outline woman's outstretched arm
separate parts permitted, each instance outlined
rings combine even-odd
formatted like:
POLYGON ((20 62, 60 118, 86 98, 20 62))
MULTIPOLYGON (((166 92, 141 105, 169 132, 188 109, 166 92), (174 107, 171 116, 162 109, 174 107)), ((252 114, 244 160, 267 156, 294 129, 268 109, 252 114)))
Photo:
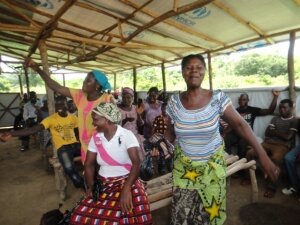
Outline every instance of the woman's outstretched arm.
POLYGON ((273 162, 270 159, 262 147, 258 142, 251 128, 247 123, 233 107, 232 105, 229 105, 224 112, 223 116, 226 122, 228 122, 231 127, 238 133, 238 135, 247 140, 250 145, 251 145, 258 156, 259 159, 263 167, 265 173, 274 181, 278 179, 279 172, 279 168, 277 168, 273 162))
POLYGON ((39 74, 49 88, 50 88, 54 91, 59 93, 64 96, 72 98, 70 91, 69 88, 63 86, 58 83, 52 79, 51 78, 51 77, 47 75, 47 73, 42 70, 31 58, 26 58, 25 62, 25 66, 31 68, 39 74))

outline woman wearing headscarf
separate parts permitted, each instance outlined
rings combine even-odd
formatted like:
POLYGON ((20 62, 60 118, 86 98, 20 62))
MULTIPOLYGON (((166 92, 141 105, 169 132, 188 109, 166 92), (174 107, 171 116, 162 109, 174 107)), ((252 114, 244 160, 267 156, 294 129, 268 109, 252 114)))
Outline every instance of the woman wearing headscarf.
POLYGON ((141 151, 144 155, 144 146, 143 148, 144 137, 138 133, 138 128, 143 125, 143 121, 141 118, 140 114, 137 113, 137 109, 135 105, 133 105, 134 93, 133 89, 132 89, 128 87, 124 87, 123 89, 122 87, 122 101, 119 107, 121 114, 122 117, 121 122, 121 126, 127 129, 132 131, 134 133, 140 144, 141 151))
POLYGON ((31 59, 27 58, 25 62, 26 66, 31 68, 39 74, 49 88, 62 95, 67 97, 72 98, 78 110, 78 122, 79 136, 81 144, 81 154, 82 162, 84 163, 86 157, 87 147, 90 139, 95 130, 94 126, 92 125, 91 110, 101 102, 110 102, 112 97, 108 94, 103 91, 108 90, 112 88, 111 87, 106 76, 103 72, 96 70, 89 72, 83 82, 82 89, 74 89, 66 87, 61 85, 55 81, 45 72, 31 59))
POLYGON ((129 130, 123 128, 118 124, 121 119, 121 113, 115 104, 111 103, 101 103, 92 110, 92 114, 93 124, 97 130, 93 135, 88 147, 87 157, 85 165, 86 196, 75 209, 70 219, 70 225, 97 224, 126 224, 145 225, 152 224, 152 220, 147 195, 142 182, 138 179, 141 161, 138 156, 139 144, 134 134, 129 130), (97 176, 98 181, 103 185, 95 191, 99 193, 97 197, 93 191, 95 181, 94 176, 97 162, 100 166, 97 176))
POLYGON ((161 108, 162 102, 158 100, 157 101, 158 94, 159 92, 157 87, 151 87, 148 91, 148 95, 147 100, 143 103, 144 109, 143 116, 145 124, 144 125, 143 136, 144 134, 145 139, 147 139, 151 137, 152 136, 153 128, 153 123, 156 117, 161 115, 161 108))

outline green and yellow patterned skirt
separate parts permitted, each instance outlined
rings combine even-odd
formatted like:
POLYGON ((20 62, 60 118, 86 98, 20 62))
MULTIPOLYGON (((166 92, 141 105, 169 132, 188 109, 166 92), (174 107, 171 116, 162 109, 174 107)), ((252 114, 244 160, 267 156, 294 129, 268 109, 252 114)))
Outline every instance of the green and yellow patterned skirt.
POLYGON ((173 175, 173 184, 174 188, 173 192, 172 209, 172 225, 178 225, 190 224, 199 225, 222 225, 226 218, 226 166, 224 156, 224 151, 223 146, 219 148, 213 156, 206 162, 201 162, 193 161, 187 156, 183 152, 179 146, 177 145, 175 153, 173 175))

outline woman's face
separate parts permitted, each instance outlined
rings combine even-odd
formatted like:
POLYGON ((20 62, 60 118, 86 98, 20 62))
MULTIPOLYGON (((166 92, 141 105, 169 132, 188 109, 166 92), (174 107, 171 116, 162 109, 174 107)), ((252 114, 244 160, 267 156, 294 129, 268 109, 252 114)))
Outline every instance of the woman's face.
POLYGON ((133 97, 129 94, 127 93, 123 94, 122 95, 122 104, 125 106, 131 106, 133 101, 133 97))
POLYGON ((183 75, 183 77, 186 83, 188 88, 199 88, 204 78, 205 72, 205 67, 201 60, 200 60, 197 58, 191 58, 187 63, 183 69, 182 73, 183 75))
POLYGON ((83 84, 82 88, 83 92, 88 93, 94 92, 98 87, 99 89, 99 86, 97 82, 92 73, 88 73, 84 81, 83 80, 83 84))
POLYGON ((95 126, 97 131, 100 132, 104 132, 105 128, 108 124, 108 120, 106 118, 99 115, 93 112, 92 111, 91 117, 92 115, 92 119, 93 123, 92 121, 93 126, 95 126))
POLYGON ((152 92, 149 92, 148 97, 149 103, 153 103, 152 104, 156 102, 158 94, 158 93, 154 91, 150 91, 152 92))

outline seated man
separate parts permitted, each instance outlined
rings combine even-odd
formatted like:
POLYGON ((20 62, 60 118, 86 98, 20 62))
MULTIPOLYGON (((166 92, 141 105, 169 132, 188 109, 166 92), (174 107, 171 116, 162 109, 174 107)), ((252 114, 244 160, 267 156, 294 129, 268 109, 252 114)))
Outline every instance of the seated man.
MULTIPOLYGON (((294 145, 295 135, 297 131, 297 121, 292 114, 293 110, 293 103, 290 99, 285 99, 280 102, 279 107, 280 116, 273 117, 269 125, 266 129, 264 143, 263 141, 262 146, 265 150, 270 156, 271 160, 279 167, 282 163, 285 155, 290 149, 294 145)), ((276 184, 269 181, 267 187, 264 197, 270 198, 274 197, 276 190, 276 184)), ((256 158, 257 156, 254 150, 250 149, 247 154, 246 158, 249 160, 256 158)))
POLYGON ((80 155, 80 143, 77 141, 74 129, 78 127, 78 120, 76 116, 72 115, 67 112, 67 102, 66 98, 62 96, 57 96, 55 104, 56 113, 48 117, 43 120, 37 125, 33 127, 20 130, 12 131, 9 133, 5 133, 0 135, 0 139, 3 141, 9 140, 12 136, 17 137, 27 135, 31 135, 49 128, 52 136, 52 141, 57 151, 58 158, 63 167, 65 172, 71 179, 75 187, 80 188, 84 188, 84 180, 79 174, 74 165, 73 158, 80 155))
POLYGON ((291 195, 299 192, 300 190, 300 178, 298 174, 297 173, 297 162, 299 165, 300 153, 300 146, 297 146, 294 148, 285 155, 284 159, 286 168, 290 183, 291 186, 287 188, 282 189, 282 193, 286 195, 291 195))
MULTIPOLYGON (((273 90, 272 92, 273 96, 273 99, 269 107, 270 108, 264 109, 260 108, 251 106, 248 105, 249 101, 249 96, 245 93, 240 95, 239 100, 238 98, 239 107, 235 109, 239 112, 239 113, 247 122, 253 130, 254 121, 257 116, 261 116, 273 114, 277 104, 277 100, 280 92, 278 91, 273 90)), ((232 154, 232 150, 231 150, 233 146, 237 146, 237 154, 240 158, 244 158, 246 155, 249 145, 247 141, 240 137, 228 126, 223 130, 223 135, 225 143, 225 147, 226 151, 228 154, 232 154)))
MULTIPOLYGON (((29 128, 37 124, 38 122, 37 110, 42 106, 42 104, 37 98, 36 92, 32 91, 30 92, 29 93, 29 100, 28 102, 24 104, 23 111, 23 118, 25 122, 25 127, 28 128, 29 128)), ((21 149, 19 150, 24 151, 29 149, 29 136, 24 136, 20 138, 20 139, 22 143, 21 149)))

